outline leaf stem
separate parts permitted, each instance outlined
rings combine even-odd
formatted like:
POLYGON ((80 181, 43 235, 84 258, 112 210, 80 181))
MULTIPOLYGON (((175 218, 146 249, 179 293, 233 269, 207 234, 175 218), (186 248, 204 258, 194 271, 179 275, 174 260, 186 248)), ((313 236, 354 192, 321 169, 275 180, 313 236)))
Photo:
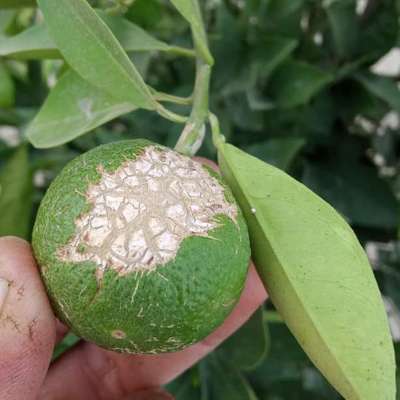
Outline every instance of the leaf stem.
POLYGON ((188 105, 192 104, 193 100, 193 96, 186 97, 182 97, 171 95, 167 93, 161 92, 156 91, 155 89, 151 89, 155 99, 158 101, 163 102, 167 102, 182 105, 188 105))
POLYGON ((209 115, 209 120, 211 128, 213 144, 217 149, 226 141, 225 136, 221 133, 219 121, 215 114, 214 114, 210 112, 209 115))
MULTIPOLYGON (((190 156, 194 156, 200 148, 204 140, 206 129, 206 123, 209 113, 209 95, 213 58, 208 48, 206 40, 198 40, 196 32, 198 31, 192 25, 192 34, 195 45, 196 57, 196 78, 193 96, 193 108, 189 119, 186 124, 176 145, 175 150, 183 154, 190 156)), ((201 23, 201 35, 206 37, 206 32, 201 14, 200 4, 198 0, 193 0, 196 6, 196 10, 199 14, 201 23)))
POLYGON ((191 114, 179 139, 175 147, 175 150, 183 154, 190 156, 195 155, 201 146, 205 135, 205 124, 209 111, 209 90, 211 74, 211 66, 205 63, 202 59, 198 59, 196 70, 196 80, 193 98, 193 106, 191 114))
POLYGON ((186 48, 185 47, 175 46, 169 46, 168 50, 167 52, 175 55, 180 56, 191 58, 195 58, 196 57, 196 53, 195 50, 186 48))
POLYGON ((188 122, 188 117, 175 113, 167 109, 160 104, 158 102, 156 110, 159 115, 173 122, 181 124, 184 124, 188 122))

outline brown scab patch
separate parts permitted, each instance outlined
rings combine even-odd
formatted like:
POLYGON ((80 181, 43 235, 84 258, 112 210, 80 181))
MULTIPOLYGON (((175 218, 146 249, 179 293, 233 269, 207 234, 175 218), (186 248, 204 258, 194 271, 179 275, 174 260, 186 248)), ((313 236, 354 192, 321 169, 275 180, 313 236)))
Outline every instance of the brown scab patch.
POLYGON ((85 197, 91 206, 90 211, 78 217, 75 222, 76 230, 70 241, 58 251, 59 259, 66 262, 79 262, 90 261, 99 266, 96 275, 99 281, 107 269, 112 269, 121 275, 133 272, 150 272, 174 259, 183 240, 190 236, 210 237, 207 232, 220 226, 216 216, 223 214, 236 221, 238 211, 236 206, 226 200, 224 187, 198 163, 169 149, 162 149, 156 146, 149 146, 134 160, 126 160, 116 171, 109 173, 101 166, 97 169, 101 177, 99 182, 88 187, 85 197))
POLYGON ((125 332, 121 330, 115 330, 111 332, 112 337, 116 339, 121 340, 125 339, 127 336, 125 332))

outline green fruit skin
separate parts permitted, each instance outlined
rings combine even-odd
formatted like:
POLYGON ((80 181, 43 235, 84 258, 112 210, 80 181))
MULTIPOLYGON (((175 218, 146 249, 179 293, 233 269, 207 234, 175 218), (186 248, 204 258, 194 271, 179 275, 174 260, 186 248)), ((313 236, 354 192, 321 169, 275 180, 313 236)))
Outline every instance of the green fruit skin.
MULTIPOLYGON (((97 267, 93 262, 70 263, 61 261, 57 258, 57 250, 65 245, 74 235, 76 218, 91 209, 82 194, 86 193, 89 183, 96 184, 101 179, 97 168, 101 166, 108 172, 113 172, 127 160, 134 160, 146 146, 156 145, 146 140, 131 140, 100 146, 80 156, 69 163, 51 185, 40 206, 34 228, 32 241, 34 253, 40 267, 41 274, 57 316, 79 336, 104 348, 122 352, 155 354, 180 350, 204 338, 222 323, 237 302, 244 286, 249 263, 250 251, 247 228, 239 207, 237 220, 233 221, 225 215, 218 215, 219 226, 209 232, 209 237, 190 237, 183 240, 175 259, 147 274, 131 273, 121 277, 111 269, 107 269, 102 280, 98 281, 95 275, 97 267), (127 337, 117 339, 111 335, 116 331, 123 331, 127 337)), ((205 167, 226 189, 226 200, 235 203, 233 196, 219 176, 205 167)))

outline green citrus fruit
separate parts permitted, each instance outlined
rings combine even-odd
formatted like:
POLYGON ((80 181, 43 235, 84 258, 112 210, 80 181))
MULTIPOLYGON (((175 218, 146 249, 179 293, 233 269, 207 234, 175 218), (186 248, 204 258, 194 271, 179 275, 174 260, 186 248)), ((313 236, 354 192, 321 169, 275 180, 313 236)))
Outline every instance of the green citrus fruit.
POLYGON ((59 318, 71 327, 76 334, 103 347, 118 351, 136 353, 158 353, 180 350, 202 339, 223 322, 237 301, 244 285, 250 253, 247 229, 242 215, 229 190, 215 173, 198 163, 169 149, 145 140, 132 140, 100 146, 73 160, 53 182, 41 204, 33 232, 33 249, 51 300, 59 318))

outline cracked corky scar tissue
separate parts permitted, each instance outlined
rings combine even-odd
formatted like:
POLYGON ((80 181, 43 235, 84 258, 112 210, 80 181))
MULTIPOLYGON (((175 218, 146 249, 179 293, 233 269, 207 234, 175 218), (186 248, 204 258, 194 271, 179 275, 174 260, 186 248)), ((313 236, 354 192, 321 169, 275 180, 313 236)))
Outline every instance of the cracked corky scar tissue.
POLYGON ((171 150, 149 145, 136 159, 126 161, 114 172, 108 173, 101 166, 97 168, 102 178, 98 183, 89 185, 85 195, 87 200, 91 205, 91 210, 77 218, 75 222, 76 230, 74 236, 57 254, 62 261, 73 262, 93 261, 98 267, 98 278, 101 278, 107 268, 112 268, 121 275, 132 272, 150 272, 174 259, 183 240, 190 236, 199 236, 208 237, 207 233, 218 226, 215 215, 224 214, 236 222, 237 207, 226 200, 223 186, 203 168, 201 164, 171 150))

